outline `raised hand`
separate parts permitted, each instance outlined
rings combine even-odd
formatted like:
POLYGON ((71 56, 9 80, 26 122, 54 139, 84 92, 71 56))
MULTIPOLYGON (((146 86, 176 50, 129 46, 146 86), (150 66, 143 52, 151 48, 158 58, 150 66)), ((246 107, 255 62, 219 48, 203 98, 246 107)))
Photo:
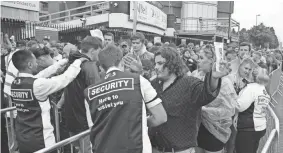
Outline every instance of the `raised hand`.
POLYGON ((212 70, 212 76, 214 79, 218 79, 228 75, 231 71, 230 64, 231 63, 227 63, 229 62, 223 60, 223 61, 220 62, 220 71, 216 71, 216 64, 214 63, 212 70))

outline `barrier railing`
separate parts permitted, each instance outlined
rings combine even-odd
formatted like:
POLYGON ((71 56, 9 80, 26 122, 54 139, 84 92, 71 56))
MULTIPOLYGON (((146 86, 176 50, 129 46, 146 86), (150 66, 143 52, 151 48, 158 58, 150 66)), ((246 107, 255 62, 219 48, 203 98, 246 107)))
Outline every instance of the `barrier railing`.
MULTIPOLYGON (((10 151, 13 150, 15 144, 14 144, 15 141, 13 136, 14 136, 15 129, 14 128, 14 113, 10 113, 10 117, 5 116, 7 125, 9 123, 12 125, 10 126, 6 126, 7 130, 7 133, 12 133, 10 134, 12 135, 8 134, 8 140, 9 142, 13 142, 13 144, 10 145, 12 146, 9 146, 10 151)), ((55 131, 56 141, 59 142, 60 140, 60 132, 59 117, 59 113, 57 105, 53 102, 50 102, 53 107, 54 116, 55 120, 55 131)), ((0 110, 1 114, 4 113, 12 112, 12 111, 16 110, 16 109, 15 105, 14 107, 10 107, 6 108, 0 110)), ((57 153, 59 153, 61 152, 59 148, 57 151, 57 153)))
POLYGON ((99 14, 103 14, 106 11, 110 9, 110 5, 108 4, 111 2, 103 2, 99 3, 91 4, 80 7, 75 8, 62 11, 45 15, 39 17, 40 21, 39 23, 45 23, 50 24, 54 23, 65 22, 74 20, 78 18, 82 18, 92 16, 99 14))
MULTIPOLYGON (((59 116, 59 111, 56 103, 52 102, 50 102, 53 106, 54 115, 55 121, 55 127, 56 141, 59 142, 60 140, 60 131, 59 116)), ((61 152, 60 148, 58 151, 57 149, 57 153, 60 153, 61 152)))
POLYGON ((56 143, 56 144, 53 145, 53 146, 42 149, 34 153, 48 153, 57 149, 58 151, 58 149, 63 147, 74 142, 80 140, 78 139, 84 138, 84 137, 89 135, 91 130, 90 129, 83 132, 71 137, 56 143))
MULTIPOLYGON (((259 146, 258 153, 278 153, 277 147, 278 147, 279 127, 279 120, 273 110, 270 106, 268 106, 267 121, 267 130, 266 134, 262 139, 259 146), (275 127, 270 127, 273 125, 275 127)), ((34 153, 48 153, 52 151, 57 150, 58 153, 60 153, 61 149, 61 148, 65 146, 81 139, 89 135, 91 130, 90 129, 71 137, 61 141, 60 140, 59 122, 58 111, 56 104, 51 102, 55 107, 54 111, 55 115, 56 138, 57 142, 57 143, 50 147, 45 148, 40 150, 34 153)), ((11 107, 9 108, 1 109, 1 113, 5 113, 16 109, 16 107, 11 107)))
POLYGON ((9 108, 5 108, 0 110, 1 114, 4 113, 16 110, 16 107, 7 107, 9 108))
MULTIPOLYGON (((15 137, 14 131, 15 133, 14 128, 14 113, 11 111, 15 111, 16 109, 15 105, 14 107, 10 107, 2 109, 1 110, 1 116, 2 114, 2 113, 6 113, 5 118, 7 126, 6 124, 6 126, 8 139, 9 151, 14 151, 16 148, 16 144, 14 140, 14 135, 15 137), (8 112, 10 113, 8 118, 8 112), (9 127, 8 125, 9 123, 9 127)), ((9 103, 10 106, 13 106, 11 105, 13 104, 9 103)))
POLYGON ((278 150, 278 145, 279 139, 278 141, 279 135, 279 120, 272 108, 273 107, 268 106, 267 117, 266 115, 267 121, 267 127, 265 136, 261 139, 258 151, 258 153, 279 153, 278 150))

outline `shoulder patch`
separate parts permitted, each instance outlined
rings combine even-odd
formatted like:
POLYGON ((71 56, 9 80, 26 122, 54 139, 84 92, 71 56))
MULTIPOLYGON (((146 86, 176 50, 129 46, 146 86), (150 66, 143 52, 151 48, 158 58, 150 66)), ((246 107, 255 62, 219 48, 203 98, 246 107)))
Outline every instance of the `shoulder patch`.
POLYGON ((33 101, 34 99, 33 100, 32 90, 30 89, 11 89, 11 95, 12 99, 19 101, 33 101))
POLYGON ((134 79, 132 78, 118 78, 120 79, 111 80, 107 82, 105 82, 101 84, 97 85, 87 89, 87 93, 89 101, 90 100, 92 100, 97 97, 113 92, 123 90, 134 90, 134 79))

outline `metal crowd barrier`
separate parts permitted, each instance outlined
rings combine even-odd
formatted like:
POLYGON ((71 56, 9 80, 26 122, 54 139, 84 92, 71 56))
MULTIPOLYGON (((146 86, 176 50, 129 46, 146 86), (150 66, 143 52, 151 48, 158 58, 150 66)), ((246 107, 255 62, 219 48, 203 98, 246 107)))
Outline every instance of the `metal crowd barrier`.
POLYGON ((279 120, 277 116, 273 110, 272 107, 268 106, 267 117, 266 115, 267 120, 267 124, 266 133, 265 135, 260 142, 259 148, 258 149, 258 153, 280 153, 278 152, 279 134, 279 120))
POLYGON ((84 138, 84 137, 89 135, 91 130, 89 130, 91 129, 87 130, 83 132, 71 137, 66 139, 59 142, 58 142, 52 146, 51 147, 47 147, 36 152, 34 153, 48 153, 57 149, 57 151, 61 148, 67 145, 79 140, 79 139, 84 138))
POLYGON ((17 107, 7 107, 9 108, 5 108, 0 110, 1 114, 4 113, 9 112, 17 109, 15 108, 17 107))
MULTIPOLYGON (((14 113, 11 112, 17 109, 16 108, 14 105, 14 107, 10 107, 6 108, 0 110, 1 114, 4 113, 10 112, 10 117, 5 116, 6 120, 6 124, 8 124, 10 119, 10 123, 11 125, 9 129, 9 126, 6 126, 7 130, 7 133, 12 133, 10 134, 12 135, 8 134, 8 141, 11 142, 16 142, 12 139, 14 139, 14 131, 15 133, 14 124, 14 113), (11 136, 13 137, 10 137, 11 136)), ((59 142, 60 140, 60 132, 59 117, 59 113, 58 108, 56 104, 57 103, 51 102, 50 102, 54 109, 53 109, 55 121, 55 131, 56 141, 59 142)), ((11 145, 13 146, 9 146, 10 151, 12 149, 15 144, 11 145)), ((61 152, 59 148, 57 151, 57 153, 59 153, 61 152)))
MULTIPOLYGON (((16 146, 14 139, 14 134, 15 136, 14 131, 15 133, 14 128, 14 113, 12 111, 16 110, 16 109, 15 105, 14 107, 10 107, 6 108, 0 110, 2 116, 2 113, 6 113, 5 117, 6 121, 6 126, 8 139, 8 143, 9 147, 8 145, 10 151, 13 151, 16 146), (10 112, 10 117, 7 117, 7 113, 10 112), (9 124, 10 126, 7 125, 9 124), (13 144, 10 144, 11 143, 13 144)), ((8 104, 11 106, 12 106, 12 104, 8 104)))

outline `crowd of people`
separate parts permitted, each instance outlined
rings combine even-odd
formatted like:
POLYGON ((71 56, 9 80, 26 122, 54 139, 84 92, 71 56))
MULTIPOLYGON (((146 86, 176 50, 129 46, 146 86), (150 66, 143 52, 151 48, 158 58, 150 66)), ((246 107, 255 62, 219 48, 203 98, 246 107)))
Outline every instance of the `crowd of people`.
POLYGON ((141 32, 132 35, 130 39, 115 42, 113 34, 109 32, 104 34, 97 29, 90 36, 86 36, 79 44, 62 43, 46 38, 41 42, 34 40, 15 42, 14 38, 7 35, 1 37, 1 108, 16 106, 17 111, 6 116, 15 120, 14 131, 7 131, 5 126, 12 127, 11 123, 2 116, 1 141, 7 143, 2 143, 2 152, 11 152, 30 153, 51 146, 55 144, 53 116, 50 112, 52 107, 57 107, 62 110, 62 119, 69 137, 73 136, 91 128, 91 134, 74 143, 77 151, 81 153, 123 153, 127 152, 162 153, 256 153, 258 149, 260 140, 265 135, 267 126, 266 115, 267 108, 271 100, 268 88, 272 72, 282 67, 283 55, 281 50, 258 49, 254 48, 248 43, 242 43, 236 47, 225 46, 225 60, 221 61, 220 70, 216 70, 216 54, 213 44, 202 45, 190 43, 177 46, 173 42, 155 43, 149 42, 141 32), (52 106, 53 102, 57 106, 52 106))

